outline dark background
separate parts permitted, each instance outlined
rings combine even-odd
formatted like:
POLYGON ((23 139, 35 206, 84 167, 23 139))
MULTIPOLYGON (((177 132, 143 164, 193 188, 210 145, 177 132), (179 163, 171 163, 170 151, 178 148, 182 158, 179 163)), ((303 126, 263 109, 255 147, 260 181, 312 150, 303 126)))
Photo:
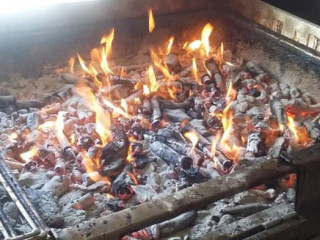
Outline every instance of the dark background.
POLYGON ((263 0, 275 6, 285 10, 303 18, 308 20, 317 24, 320 24, 320 0, 263 0))

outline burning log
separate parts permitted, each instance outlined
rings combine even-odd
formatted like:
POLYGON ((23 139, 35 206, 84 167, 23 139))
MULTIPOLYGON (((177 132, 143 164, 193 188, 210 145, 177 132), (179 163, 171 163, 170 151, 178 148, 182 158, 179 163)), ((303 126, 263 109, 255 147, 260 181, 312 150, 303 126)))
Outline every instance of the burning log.
POLYGON ((215 62, 213 58, 211 58, 205 62, 205 66, 213 77, 214 82, 216 87, 220 90, 224 90, 225 88, 225 83, 221 74, 218 66, 215 62))
POLYGON ((154 97, 151 98, 152 113, 151 118, 151 122, 153 127, 157 127, 160 122, 162 116, 162 112, 160 108, 160 104, 158 100, 158 98, 154 97))
POLYGON ((160 142, 161 141, 153 141, 149 146, 151 151, 157 155, 159 157, 165 161, 168 165, 172 165, 176 166, 180 162, 181 156, 181 155, 165 144, 160 142))

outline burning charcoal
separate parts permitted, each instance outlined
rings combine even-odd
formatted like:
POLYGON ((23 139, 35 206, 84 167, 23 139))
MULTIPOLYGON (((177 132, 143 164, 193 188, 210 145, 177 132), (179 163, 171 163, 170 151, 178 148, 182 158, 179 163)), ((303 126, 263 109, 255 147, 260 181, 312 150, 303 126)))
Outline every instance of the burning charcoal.
POLYGON ((246 153, 248 153, 253 156, 258 157, 266 155, 266 150, 265 139, 266 137, 264 133, 262 132, 252 131, 254 132, 249 133, 247 142, 246 153))
POLYGON ((250 61, 248 61, 246 65, 246 69, 254 76, 257 76, 261 74, 262 74, 266 73, 261 69, 259 65, 250 61))
POLYGON ((278 98, 274 97, 270 100, 270 105, 272 113, 274 114, 277 120, 278 124, 280 124, 285 125, 287 121, 285 112, 284 107, 282 103, 278 98))
POLYGON ((137 179, 135 177, 132 172, 132 167, 129 166, 131 165, 127 165, 127 166, 122 172, 122 173, 117 176, 114 180, 111 187, 111 193, 120 198, 120 199, 127 200, 132 197, 132 196, 134 193, 131 187, 131 186, 136 185, 136 183, 137 179))
POLYGON ((94 204, 95 200, 93 196, 91 195, 93 194, 88 193, 78 199, 72 203, 72 207, 79 210, 79 209, 84 210, 90 207, 94 204))
POLYGON ((68 146, 64 148, 62 152, 63 153, 63 157, 68 161, 72 161, 76 159, 76 154, 73 148, 69 146, 68 146))
POLYGON ((201 80, 203 84, 208 85, 212 84, 213 82, 213 81, 209 75, 207 74, 206 74, 202 76, 201 80))
POLYGON ((178 56, 174 53, 171 53, 167 54, 164 61, 166 66, 167 66, 170 72, 175 72, 175 73, 179 72, 181 67, 180 65, 180 61, 178 56))
POLYGON ((155 154, 162 159, 168 164, 172 165, 176 165, 180 162, 181 156, 181 155, 169 147, 165 144, 164 144, 159 141, 156 141, 150 144, 150 150, 155 154))
POLYGON ((132 186, 131 187, 135 193, 138 200, 141 203, 151 200, 153 197, 157 195, 157 192, 152 188, 150 184, 148 184, 144 185, 132 186))
POLYGON ((147 240, 152 240, 159 239, 159 231, 157 225, 153 225, 149 227, 138 231, 133 233, 132 233, 128 236, 123 237, 121 240, 136 240, 140 239, 147 240))
POLYGON ((165 109, 163 110, 163 114, 166 118, 167 116, 171 121, 176 122, 180 122, 184 120, 191 120, 191 118, 187 115, 183 109, 165 109))
POLYGON ((109 198, 106 204, 106 207, 111 210, 116 212, 122 210, 124 206, 124 204, 122 200, 115 199, 113 198, 109 198))
POLYGON ((54 176, 54 177, 49 180, 49 181, 45 183, 41 190, 53 193, 55 196, 59 197, 63 195, 69 188, 70 181, 68 177, 62 176, 54 176))
POLYGON ((183 157, 181 160, 181 168, 179 172, 179 178, 182 182, 183 186, 180 187, 189 186, 193 185, 192 184, 201 182, 208 179, 208 176, 206 172, 205 172, 201 169, 199 167, 193 166, 193 160, 189 157, 183 157))
POLYGON ((278 137, 275 141, 273 145, 270 149, 269 151, 269 155, 273 158, 278 158, 278 157, 282 151, 286 150, 287 146, 288 148, 288 144, 289 144, 287 139, 283 137, 278 137))
POLYGON ((306 114, 310 114, 319 113, 320 111, 320 103, 312 105, 308 105, 303 99, 299 98, 294 98, 296 99, 291 99, 286 106, 288 111, 295 114, 299 114, 303 113, 306 114))
POLYGON ((37 152, 36 157, 35 155, 35 159, 39 164, 41 163, 47 168, 53 168, 56 163, 56 156, 54 152, 47 148, 43 147, 41 147, 37 152))
POLYGON ((226 208, 222 209, 222 211, 224 214, 228 214, 233 215, 245 217, 253 214, 264 210, 269 208, 273 205, 268 204, 252 203, 254 204, 249 204, 237 206, 230 208, 226 208))
POLYGON ((148 165, 149 163, 154 162, 157 160, 155 157, 147 156, 137 156, 139 157, 135 157, 134 160, 133 165, 134 163, 135 168, 140 169, 141 169, 148 165))
POLYGON ((218 130, 222 128, 222 124, 220 120, 215 116, 209 115, 206 121, 207 126, 216 130, 218 130))
POLYGON ((139 113, 141 113, 147 115, 151 115, 152 111, 152 108, 150 100, 148 98, 144 98, 142 102, 142 104, 139 109, 139 113))
POLYGON ((38 113, 34 112, 33 113, 29 113, 27 116, 27 126, 31 129, 33 129, 39 125, 40 115, 38 113))
POLYGON ((125 160, 120 158, 121 159, 116 160, 112 160, 114 161, 107 165, 106 166, 104 162, 103 165, 101 168, 101 174, 105 176, 112 177, 118 176, 122 171, 125 166, 125 160))
POLYGON ((218 66, 213 59, 214 58, 211 58, 205 62, 205 66, 211 74, 212 77, 213 75, 213 79, 215 83, 215 85, 219 90, 223 90, 225 88, 225 84, 221 74, 218 66))
POLYGON ((152 97, 151 100, 151 105, 153 110, 152 113, 151 118, 151 122, 153 127, 157 127, 160 122, 162 115, 161 109, 160 108, 160 104, 157 98, 156 97, 152 97))
POLYGON ((86 149, 84 150, 88 151, 88 149, 94 146, 94 142, 92 138, 88 135, 84 135, 80 137, 78 141, 77 146, 81 149, 86 149))

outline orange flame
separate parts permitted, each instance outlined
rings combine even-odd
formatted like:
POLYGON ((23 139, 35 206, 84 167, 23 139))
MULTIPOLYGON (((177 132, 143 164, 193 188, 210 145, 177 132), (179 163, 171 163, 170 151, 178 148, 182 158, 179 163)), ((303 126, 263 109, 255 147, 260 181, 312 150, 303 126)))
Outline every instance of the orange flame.
POLYGON ((127 163, 131 163, 134 159, 133 154, 132 144, 130 144, 129 147, 127 157, 126 159, 127 163))
POLYGON ((58 114, 55 125, 56 136, 59 142, 62 146, 69 146, 70 144, 68 140, 63 131, 64 131, 64 125, 63 112, 60 111, 58 114))
MULTIPOLYGON (((145 96, 149 96, 150 94, 150 90, 148 86, 147 85, 143 85, 143 93, 145 96)), ((140 99, 139 100, 140 102, 140 99)))
POLYGON ((200 48, 202 44, 201 40, 196 40, 194 41, 188 45, 188 48, 192 51, 196 50, 200 48))
POLYGON ((295 121, 293 117, 287 113, 287 118, 288 122, 287 125, 288 127, 291 131, 293 135, 295 142, 301 144, 305 146, 307 146, 311 141, 308 135, 308 133, 305 127, 304 126, 298 127, 296 126, 295 121))
POLYGON ((155 26, 155 22, 152 10, 153 9, 149 9, 148 11, 149 25, 149 33, 150 33, 154 30, 155 26))
POLYGON ((75 142, 75 134, 72 134, 70 137, 70 143, 72 146, 75 142))
POLYGON ((70 59, 68 61, 69 69, 70 73, 72 73, 73 75, 74 71, 74 67, 75 59, 74 57, 70 57, 70 59))
POLYGON ((167 79, 170 79, 171 74, 170 74, 169 70, 160 63, 160 59, 157 55, 153 50, 150 50, 151 57, 155 65, 164 75, 167 79))
POLYGON ((18 134, 15 132, 12 133, 8 136, 8 140, 13 143, 16 142, 17 138, 18 138, 18 134))
POLYGON ((38 149, 39 148, 35 146, 31 148, 32 149, 26 152, 21 154, 20 155, 20 156, 24 162, 28 162, 31 158, 37 154, 38 149))
POLYGON ((193 74, 198 84, 202 85, 202 84, 199 78, 198 74, 198 70, 195 57, 194 57, 192 61, 193 70, 193 74))
POLYGON ((101 165, 100 161, 97 159, 93 159, 86 153, 87 154, 83 154, 83 163, 85 167, 86 171, 88 175, 92 180, 96 182, 99 181, 105 181, 109 186, 111 183, 111 182, 109 178, 105 176, 100 175, 99 172, 101 165))
POLYGON ((38 129, 44 131, 46 129, 52 129, 54 128, 56 123, 53 121, 48 121, 38 126, 38 129))
POLYGON ((149 66, 148 71, 148 78, 150 87, 150 91, 153 92, 157 92, 159 86, 157 82, 155 74, 152 66, 149 66))
POLYGON ((127 116, 128 115, 129 117, 128 112, 128 107, 127 102, 123 99, 121 99, 121 106, 124 110, 127 116))
POLYGON ((127 114, 127 112, 120 108, 116 106, 112 103, 109 101, 105 99, 101 100, 103 101, 104 105, 112 109, 113 109, 114 112, 127 118, 131 117, 127 114))
POLYGON ((210 52, 210 47, 209 38, 213 30, 213 26, 209 23, 207 23, 204 27, 202 31, 201 37, 202 43, 205 49, 206 55, 207 56, 209 56, 210 52))
POLYGON ((83 86, 82 87, 78 87, 77 90, 78 94, 83 97, 86 101, 87 105, 91 110, 95 112, 96 116, 96 132, 98 133, 103 144, 104 145, 109 142, 112 138, 110 130, 109 131, 111 124, 111 117, 109 113, 103 109, 103 108, 98 101, 93 93, 90 88, 83 86))
POLYGON ((190 150, 194 150, 199 140, 199 138, 198 134, 194 131, 190 131, 185 133, 184 132, 184 136, 190 141, 191 141, 192 145, 192 149, 190 150))
POLYGON ((168 44, 166 52, 167 56, 171 51, 174 40, 174 37, 173 36, 169 38, 171 39, 168 40, 168 44))
POLYGON ((127 172, 127 174, 128 174, 135 185, 138 185, 139 183, 137 178, 133 173, 127 172))
POLYGON ((108 59, 110 57, 112 49, 112 44, 114 37, 114 28, 112 28, 109 34, 102 37, 102 38, 100 42, 101 44, 105 44, 105 45, 101 50, 101 61, 100 66, 102 70, 103 70, 105 74, 113 74, 113 73, 109 66, 108 59))
POLYGON ((91 74, 90 70, 88 68, 85 63, 85 62, 82 57, 81 57, 79 53, 77 53, 78 58, 80 65, 83 70, 84 71, 88 74, 91 74))

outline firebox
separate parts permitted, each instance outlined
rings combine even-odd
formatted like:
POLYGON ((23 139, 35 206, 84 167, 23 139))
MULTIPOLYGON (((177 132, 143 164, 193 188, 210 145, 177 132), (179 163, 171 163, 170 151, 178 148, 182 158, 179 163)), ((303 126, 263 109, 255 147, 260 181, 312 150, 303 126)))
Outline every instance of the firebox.
POLYGON ((287 239, 309 239, 318 235, 319 203, 320 98, 319 82, 320 72, 319 45, 320 27, 259 0, 201 1, 182 0, 172 1, 159 1, 125 0, 120 2, 112 1, 87 1, 79 3, 66 3, 27 11, 17 15, 4 15, 1 20, 0 73, 0 150, 0 239, 119 239, 124 240, 181 239, 244 239, 248 240, 287 239))

